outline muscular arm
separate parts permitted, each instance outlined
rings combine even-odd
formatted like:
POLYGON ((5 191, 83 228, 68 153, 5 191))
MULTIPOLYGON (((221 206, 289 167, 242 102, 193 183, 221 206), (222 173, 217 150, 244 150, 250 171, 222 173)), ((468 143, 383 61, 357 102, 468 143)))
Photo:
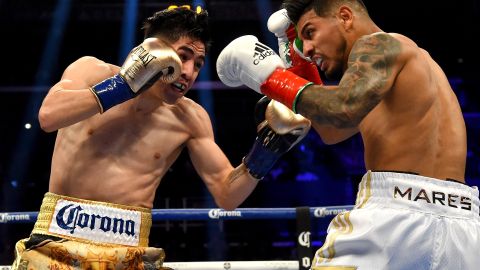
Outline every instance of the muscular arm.
POLYGON ((390 90, 398 73, 404 65, 404 61, 400 60, 401 47, 398 41, 386 33, 378 33, 360 38, 354 45, 349 56, 347 68, 338 86, 311 86, 304 90, 300 96, 297 104, 298 112, 312 121, 315 125, 330 124, 338 128, 356 128, 363 119, 382 99, 386 93, 390 90))
POLYGON ((312 126, 325 144, 329 144, 329 145, 338 143, 343 141, 353 136, 354 135, 359 131, 357 127, 347 128, 337 128, 329 124, 320 124, 316 122, 312 122, 312 126))
POLYGON ((99 107, 97 102, 89 87, 114 74, 110 66, 104 62, 92 57, 83 57, 71 64, 64 72, 60 81, 53 86, 49 91, 43 102, 39 112, 39 122, 44 131, 51 132, 76 123, 92 116, 99 112, 99 107))
POLYGON ((210 121, 206 112, 203 109, 195 118, 190 120, 194 126, 194 137, 187 142, 187 146, 191 160, 197 172, 204 181, 218 206, 227 210, 231 210, 237 207, 249 196, 256 186, 258 181, 251 177, 243 164, 234 169, 231 164, 223 152, 215 142, 210 121))

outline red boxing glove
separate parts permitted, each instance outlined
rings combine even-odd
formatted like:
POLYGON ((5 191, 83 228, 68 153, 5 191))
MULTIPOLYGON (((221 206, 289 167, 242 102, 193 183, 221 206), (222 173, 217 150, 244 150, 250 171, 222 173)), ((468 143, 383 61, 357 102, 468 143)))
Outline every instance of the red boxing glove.
POLYGON ((296 108, 296 103, 299 96, 304 89, 309 86, 314 84, 311 82, 286 69, 278 68, 261 84, 260 88, 262 93, 263 93, 269 97, 282 103, 294 112, 297 113, 296 108))

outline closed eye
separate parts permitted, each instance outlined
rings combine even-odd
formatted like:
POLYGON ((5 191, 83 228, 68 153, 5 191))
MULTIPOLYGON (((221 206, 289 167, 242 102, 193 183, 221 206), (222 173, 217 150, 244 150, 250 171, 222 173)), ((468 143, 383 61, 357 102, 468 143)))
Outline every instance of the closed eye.
POLYGON ((182 62, 184 62, 188 61, 191 57, 191 56, 185 53, 179 53, 178 55, 182 62))
POLYGON ((197 61, 196 60, 195 65, 196 70, 200 70, 203 66, 204 65, 204 61, 197 61))

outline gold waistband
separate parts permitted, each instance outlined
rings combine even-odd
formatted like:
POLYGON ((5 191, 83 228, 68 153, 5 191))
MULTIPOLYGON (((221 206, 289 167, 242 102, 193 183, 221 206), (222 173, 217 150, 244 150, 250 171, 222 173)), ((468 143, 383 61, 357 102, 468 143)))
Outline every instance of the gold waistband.
POLYGON ((55 233, 50 230, 51 224, 54 218, 55 211, 57 204, 60 200, 65 201, 103 207, 107 209, 116 210, 114 209, 128 210, 139 214, 141 222, 139 228, 140 229, 138 242, 138 246, 143 247, 147 247, 148 245, 149 234, 152 222, 151 210, 147 208, 128 206, 104 202, 94 201, 70 197, 47 192, 44 196, 38 217, 33 229, 32 234, 40 234, 57 236, 63 238, 102 245, 113 246, 120 245, 110 243, 108 241, 100 241, 85 239, 84 238, 55 233))

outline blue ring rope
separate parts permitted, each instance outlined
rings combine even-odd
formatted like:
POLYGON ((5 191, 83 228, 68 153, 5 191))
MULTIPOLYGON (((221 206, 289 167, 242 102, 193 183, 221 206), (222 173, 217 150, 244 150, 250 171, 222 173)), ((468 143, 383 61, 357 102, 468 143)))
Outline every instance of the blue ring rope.
MULTIPOLYGON (((232 211, 228 211, 218 208, 194 208, 190 209, 152 209, 152 216, 153 222, 172 220, 234 220, 257 219, 295 219, 296 215, 295 208, 238 208, 232 211)), ((39 212, 0 212, 0 224, 23 223, 35 223, 39 212)), ((310 213, 313 218, 321 218, 329 216, 334 216, 341 212, 348 211, 353 209, 353 205, 346 205, 342 206, 310 207, 310 213)))

